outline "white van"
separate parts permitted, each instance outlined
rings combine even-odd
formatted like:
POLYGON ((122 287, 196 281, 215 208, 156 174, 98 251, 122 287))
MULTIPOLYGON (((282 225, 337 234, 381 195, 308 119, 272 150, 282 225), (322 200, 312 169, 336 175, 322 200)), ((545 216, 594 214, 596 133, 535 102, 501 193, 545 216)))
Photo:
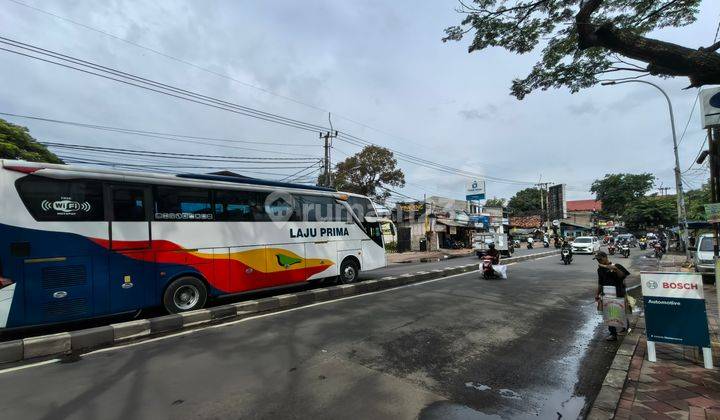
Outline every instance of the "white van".
POLYGON ((714 266, 713 243, 713 234, 704 234, 699 236, 696 242, 697 248, 693 258, 696 272, 703 274, 714 274, 715 271, 714 266))

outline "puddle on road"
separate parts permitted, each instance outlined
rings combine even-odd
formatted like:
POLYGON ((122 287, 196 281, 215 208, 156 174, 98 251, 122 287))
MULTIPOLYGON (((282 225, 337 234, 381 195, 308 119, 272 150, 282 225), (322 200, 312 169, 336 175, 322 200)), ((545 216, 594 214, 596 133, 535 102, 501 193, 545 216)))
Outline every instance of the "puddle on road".
POLYGON ((584 321, 581 327, 577 330, 574 340, 567 346, 568 352, 565 356, 555 362, 555 369, 561 373, 561 386, 545 390, 532 389, 522 394, 510 389, 496 389, 478 382, 466 382, 464 386, 485 393, 494 393, 499 396, 508 399, 529 401, 535 408, 521 412, 510 410, 497 414, 487 414, 462 405, 450 402, 439 402, 431 405, 421 412, 420 419, 448 419, 453 420, 476 419, 499 419, 503 418, 522 419, 576 419, 580 417, 586 403, 586 397, 575 395, 575 387, 578 381, 582 361, 586 354, 596 330, 601 323, 601 319, 595 309, 595 302, 584 307, 584 321))
POLYGON ((446 401, 439 401, 426 406, 419 414, 418 419, 421 420, 486 420, 503 420, 499 415, 489 415, 475 410, 466 406, 459 404, 446 401))

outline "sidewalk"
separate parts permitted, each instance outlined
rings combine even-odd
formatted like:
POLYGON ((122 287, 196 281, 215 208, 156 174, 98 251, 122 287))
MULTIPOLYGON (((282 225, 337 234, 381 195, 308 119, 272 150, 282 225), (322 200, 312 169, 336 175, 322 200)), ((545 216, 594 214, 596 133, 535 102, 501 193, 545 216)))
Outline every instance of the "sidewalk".
POLYGON ((440 251, 432 251, 426 252, 414 251, 399 253, 392 253, 387 255, 387 264, 425 262, 434 261, 465 256, 469 255, 473 255, 474 251, 471 249, 444 249, 440 251))
MULTIPOLYGON (((646 355, 647 345, 644 316, 640 315, 632 335, 638 334, 640 338, 630 361, 627 377, 613 418, 620 419, 720 419, 720 373, 717 366, 720 361, 720 343, 718 343, 718 304, 714 285, 705 285, 704 291, 712 345, 713 349, 714 370, 703 369, 702 353, 699 349, 661 343, 656 343, 657 362, 653 363, 647 361, 646 355)), ((678 271, 685 256, 666 255, 661 263, 662 271, 678 271)), ((613 417, 608 413, 607 419, 613 417)))

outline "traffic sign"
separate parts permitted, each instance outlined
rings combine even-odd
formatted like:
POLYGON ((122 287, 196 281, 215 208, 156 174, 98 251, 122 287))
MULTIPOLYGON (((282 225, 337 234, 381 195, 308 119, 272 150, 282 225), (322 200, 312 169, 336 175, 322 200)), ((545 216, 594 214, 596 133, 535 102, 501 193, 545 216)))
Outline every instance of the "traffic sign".
POLYGON ((703 128, 708 128, 716 126, 720 126, 720 88, 702 89, 700 96, 702 123, 703 128))

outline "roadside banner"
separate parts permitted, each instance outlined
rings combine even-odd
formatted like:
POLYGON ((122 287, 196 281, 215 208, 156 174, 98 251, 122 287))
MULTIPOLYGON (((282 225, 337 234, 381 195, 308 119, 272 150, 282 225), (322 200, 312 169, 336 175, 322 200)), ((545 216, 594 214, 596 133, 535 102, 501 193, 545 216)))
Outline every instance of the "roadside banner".
POLYGON ((624 298, 617 297, 615 286, 604 286, 603 289, 602 306, 603 318, 606 325, 622 329, 622 328, 626 328, 627 322, 626 307, 626 303, 624 298))
POLYGON ((692 346, 710 348, 710 340, 707 322, 707 316, 703 291, 702 275, 696 273, 676 272, 641 272, 641 281, 646 322, 646 333, 648 341, 663 342, 692 346))

